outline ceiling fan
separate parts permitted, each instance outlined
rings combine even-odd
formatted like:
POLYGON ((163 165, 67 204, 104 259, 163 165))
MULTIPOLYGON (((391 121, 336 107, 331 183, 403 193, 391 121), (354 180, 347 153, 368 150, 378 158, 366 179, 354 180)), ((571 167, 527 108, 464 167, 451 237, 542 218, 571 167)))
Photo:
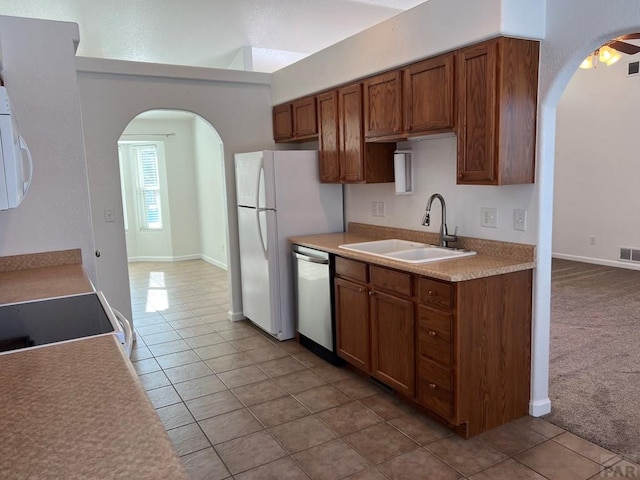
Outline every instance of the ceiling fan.
POLYGON ((631 43, 626 42, 625 40, 635 40, 640 39, 640 33, 630 33, 616 38, 608 42, 597 49, 593 52, 581 63, 580 68, 584 69, 597 68, 599 63, 603 63, 609 66, 618 61, 622 57, 621 53, 632 55, 640 53, 640 47, 631 43))

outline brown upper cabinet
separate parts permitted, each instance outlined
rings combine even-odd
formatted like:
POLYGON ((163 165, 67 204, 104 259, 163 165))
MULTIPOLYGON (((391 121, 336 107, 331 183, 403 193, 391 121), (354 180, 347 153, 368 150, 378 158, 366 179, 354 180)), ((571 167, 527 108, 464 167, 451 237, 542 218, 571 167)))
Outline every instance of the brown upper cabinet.
POLYGON ((402 73, 399 69, 369 78, 364 80, 364 115, 365 135, 367 139, 379 137, 398 136, 403 132, 402 111, 402 73))
POLYGON ((424 135, 451 132, 457 133, 457 184, 490 185, 525 184, 534 182, 536 133, 539 45, 537 41, 501 37, 383 73, 335 90, 273 107, 275 141, 297 141, 317 138, 313 128, 318 127, 321 181, 343 183, 376 183, 393 181, 392 156, 396 141, 424 135), (311 112, 316 112, 317 100, 317 120, 310 119, 311 112))
POLYGON ((320 181, 326 183, 336 183, 340 182, 341 175, 340 168, 340 146, 339 135, 338 94, 336 90, 316 96, 317 104, 317 121, 319 133, 318 138, 319 146, 319 173, 320 181))
POLYGON ((362 85, 357 83, 332 91, 317 95, 319 136, 319 167, 320 181, 330 183, 375 183, 390 182, 394 181, 393 164, 393 154, 396 144, 368 144, 364 143, 363 126, 362 85))
POLYGON ((446 54, 411 65, 404 69, 404 93, 403 98, 405 131, 411 135, 452 131, 454 124, 454 59, 453 54, 446 54))
POLYGON ((301 141, 311 140, 317 137, 318 131, 316 109, 316 100, 315 96, 311 96, 296 100, 290 103, 279 105, 273 108, 273 119, 274 139, 276 142, 301 141))
POLYGON ((369 141, 385 141, 402 139, 414 136, 435 133, 452 132, 454 127, 454 57, 452 53, 421 61, 403 68, 372 77, 364 81, 365 138, 369 141))
POLYGON ((274 139, 276 142, 283 141, 290 141, 293 136, 292 103, 284 104, 273 107, 272 115, 273 117, 273 127, 274 139))
POLYGON ((457 135, 458 148, 457 171, 457 184, 500 185, 534 183, 539 49, 539 42, 502 37, 463 49, 456 53, 457 99, 458 116, 457 135))

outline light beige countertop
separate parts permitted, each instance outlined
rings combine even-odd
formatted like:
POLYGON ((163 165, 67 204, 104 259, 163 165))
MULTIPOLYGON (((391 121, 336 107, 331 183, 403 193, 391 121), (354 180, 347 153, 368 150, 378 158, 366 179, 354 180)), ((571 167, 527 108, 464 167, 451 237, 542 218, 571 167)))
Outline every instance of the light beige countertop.
POLYGON ((0 304, 11 303, 75 294, 92 292, 94 289, 81 264, 72 264, 34 268, 4 272, 0 272, 0 304))
POLYGON ((187 479, 186 474, 159 419, 137 377, 134 370, 114 336, 108 335, 32 349, 0 356, 0 478, 31 479, 173 479, 187 479))
MULTIPOLYGON (((384 229, 389 231, 382 234, 378 231, 371 235, 360 233, 365 229, 354 229, 358 233, 338 233, 293 237, 288 240, 292 243, 328 252, 343 257, 397 269, 447 281, 456 282, 497 275, 536 268, 534 258, 518 257, 507 251, 507 247, 514 244, 501 244, 495 249, 496 255, 482 254, 478 248, 478 254, 473 256, 427 263, 415 264, 387 259, 372 255, 341 249, 338 245, 376 240, 383 238, 401 238, 411 240, 430 242, 430 237, 426 239, 411 235, 406 233, 411 231, 396 229, 384 229), (504 256, 499 255, 504 250, 504 256)), ((486 248, 478 243, 479 247, 486 248)))
POLYGON ((80 248, 70 250, 47 252, 0 257, 0 304, 11 303, 92 292, 94 288, 82 266, 82 260, 80 248))

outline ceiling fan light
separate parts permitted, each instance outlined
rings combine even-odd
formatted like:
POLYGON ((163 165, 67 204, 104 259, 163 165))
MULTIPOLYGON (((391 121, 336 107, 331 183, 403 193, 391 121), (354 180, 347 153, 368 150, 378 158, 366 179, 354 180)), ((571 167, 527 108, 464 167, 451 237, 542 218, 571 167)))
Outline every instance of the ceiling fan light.
POLYGON ((599 56, 598 60, 602 63, 604 63, 608 64, 609 61, 614 57, 617 52, 613 49, 610 47, 605 45, 605 46, 600 47, 598 56, 599 56))
POLYGON ((615 51, 613 56, 607 61, 606 62, 607 66, 613 65, 615 63, 622 57, 621 53, 615 51))
POLYGON ((580 65, 579 68, 584 69, 590 69, 594 67, 593 55, 589 55, 580 65))

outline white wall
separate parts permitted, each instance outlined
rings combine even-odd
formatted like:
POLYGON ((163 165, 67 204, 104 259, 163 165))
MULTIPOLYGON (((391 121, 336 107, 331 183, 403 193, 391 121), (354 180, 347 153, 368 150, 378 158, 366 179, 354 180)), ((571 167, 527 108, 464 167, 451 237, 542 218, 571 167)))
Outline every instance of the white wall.
POLYGON ((137 252, 128 252, 130 258, 153 257, 157 260, 175 260, 200 257, 200 228, 198 210, 198 195, 196 189, 196 170, 192 119, 143 119, 135 118, 125 129, 121 140, 130 141, 162 141, 164 145, 164 152, 166 168, 168 203, 162 207, 168 209, 170 224, 161 232, 145 232, 146 242, 137 242, 137 252), (155 133, 175 133, 171 136, 144 135, 155 133), (160 242, 153 241, 153 237, 165 237, 170 237, 160 242))
POLYGON ((214 129, 207 122, 196 116, 193 125, 195 161, 196 167, 196 176, 199 212, 200 241, 202 258, 211 263, 222 268, 227 268, 227 221, 224 176, 224 155, 223 144, 214 129))
POLYGON ((34 168, 33 182, 28 195, 18 208, 0 212, 0 256, 77 248, 81 248, 83 264, 93 282, 97 281, 86 169, 79 101, 77 94, 74 59, 74 46, 78 41, 78 28, 76 24, 0 16, 0 37, 2 48, 2 76, 9 94, 13 112, 33 156, 34 168))
POLYGON ((554 256, 564 258, 632 268, 640 265, 619 261, 619 247, 640 248, 640 222, 637 215, 640 210, 640 169, 638 139, 640 124, 638 109, 640 102, 640 75, 627 76, 628 62, 640 60, 640 54, 633 56, 623 55, 622 59, 612 66, 602 66, 597 69, 585 70, 578 69, 561 98, 557 112, 553 239, 554 256), (591 245, 591 236, 595 236, 595 245, 591 245))
POLYGON ((425 228, 421 223, 428 197, 434 193, 440 193, 445 198, 447 211, 447 223, 451 234, 457 225, 458 235, 522 243, 535 243, 536 222, 535 216, 529 215, 526 232, 516 231, 513 227, 514 208, 532 211, 534 190, 534 185, 494 186, 466 186, 456 185, 456 136, 449 137, 399 143, 398 148, 412 150, 412 164, 415 172, 413 180, 413 195, 395 195, 394 184, 350 185, 346 186, 347 221, 351 221, 419 230, 438 232, 441 221, 441 206, 436 203, 431 216, 431 226, 425 228), (498 208, 497 228, 481 227, 481 207, 498 208), (385 217, 372 216, 371 201, 385 201, 385 217))
MULTIPOLYGON (((235 183, 232 153, 257 150, 272 147, 271 114, 268 74, 183 67, 92 59, 78 58, 76 63, 84 127, 92 210, 98 212, 109 206, 121 212, 121 202, 116 143, 126 125, 139 113, 154 109, 172 109, 189 111, 200 115, 216 129, 225 146, 225 176, 226 190, 230 228, 229 233, 229 273, 233 296, 230 303, 230 318, 241 318, 241 295, 239 279, 239 258, 237 248, 237 217, 235 209, 235 183)), ((106 224, 97 217, 93 225, 96 242, 103 254, 98 264, 98 283, 119 310, 130 313, 130 304, 123 221, 119 217, 115 223, 106 224)))

